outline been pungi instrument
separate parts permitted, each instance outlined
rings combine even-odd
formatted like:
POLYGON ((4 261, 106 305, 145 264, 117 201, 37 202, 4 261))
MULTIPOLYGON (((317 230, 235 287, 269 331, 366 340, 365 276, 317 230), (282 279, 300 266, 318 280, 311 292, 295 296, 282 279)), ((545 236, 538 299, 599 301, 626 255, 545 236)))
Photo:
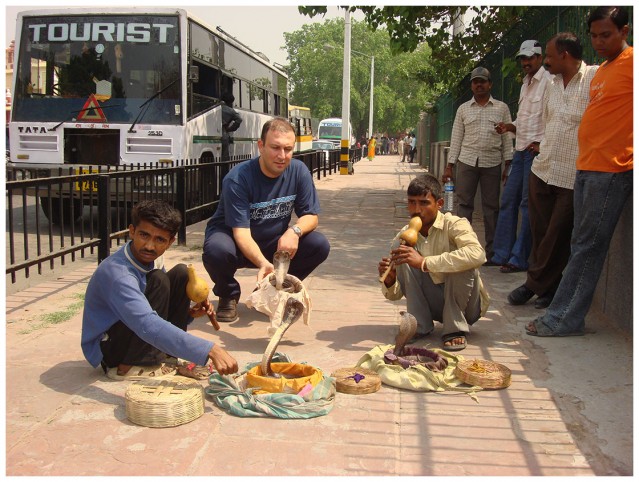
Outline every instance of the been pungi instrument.
MULTIPOLYGON (((409 222, 408 228, 399 234, 400 240, 400 245, 407 245, 413 247, 416 245, 418 237, 419 232, 422 227, 422 222, 420 216, 413 216, 409 222)), ((379 282, 383 283, 390 272, 394 266, 394 264, 391 260, 391 262, 386 270, 379 278, 379 282)))

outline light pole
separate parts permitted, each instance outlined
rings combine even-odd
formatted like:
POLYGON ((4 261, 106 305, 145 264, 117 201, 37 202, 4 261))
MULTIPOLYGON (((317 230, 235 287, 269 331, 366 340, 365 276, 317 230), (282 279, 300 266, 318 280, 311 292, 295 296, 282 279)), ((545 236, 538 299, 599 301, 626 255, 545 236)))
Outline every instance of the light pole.
MULTIPOLYGON (((367 139, 373 135, 373 112, 374 90, 374 56, 370 55, 351 49, 350 52, 366 57, 371 59, 371 67, 370 76, 371 80, 370 89, 369 116, 368 134, 367 139)), ((324 47, 326 50, 340 48, 333 45, 326 43, 324 47)))

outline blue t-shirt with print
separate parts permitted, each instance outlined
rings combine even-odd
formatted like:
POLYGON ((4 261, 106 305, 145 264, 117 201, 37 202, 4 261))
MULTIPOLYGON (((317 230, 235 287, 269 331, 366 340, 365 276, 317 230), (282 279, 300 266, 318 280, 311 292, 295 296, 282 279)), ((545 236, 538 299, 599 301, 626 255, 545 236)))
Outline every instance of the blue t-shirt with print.
POLYGON ((234 227, 250 228, 253 239, 257 242, 279 238, 288 228, 293 210, 298 218, 308 214, 319 214, 320 210, 319 201, 311 173, 302 161, 293 158, 290 164, 278 178, 269 178, 261 172, 258 156, 236 166, 224 178, 221 198, 216 211, 207 224, 206 235, 221 231, 231 234, 234 227))

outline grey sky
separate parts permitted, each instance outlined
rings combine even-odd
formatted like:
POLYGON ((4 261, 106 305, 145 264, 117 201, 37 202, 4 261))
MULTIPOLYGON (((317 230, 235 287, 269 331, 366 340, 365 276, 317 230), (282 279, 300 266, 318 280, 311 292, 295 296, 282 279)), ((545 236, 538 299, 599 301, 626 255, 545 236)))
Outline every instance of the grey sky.
MULTIPOLYGON (((284 46, 283 32, 290 32, 300 29, 302 25, 315 22, 322 22, 328 18, 344 17, 343 10, 335 6, 329 6, 325 17, 317 16, 312 19, 299 13, 295 4, 279 4, 275 6, 249 6, 239 0, 235 6, 224 5, 220 2, 207 2, 208 6, 195 6, 190 2, 181 7, 192 13, 202 21, 213 27, 219 26, 228 33, 247 45, 253 50, 263 52, 271 61, 286 64, 286 51, 279 49, 284 46)), ((27 0, 27 6, 7 6, 5 10, 6 18, 6 46, 15 38, 15 24, 18 11, 52 8, 59 6, 69 6, 86 7, 90 4, 85 1, 81 2, 67 2, 63 4, 55 2, 43 7, 37 4, 30 5, 27 0)), ((174 6, 175 2, 169 3, 165 0, 153 1, 154 6, 174 6)), ((352 19, 362 20, 363 16, 359 14, 351 14, 352 19)), ((143 5, 148 2, 138 2, 134 5, 143 5)), ((101 7, 96 7, 97 12, 101 7)))

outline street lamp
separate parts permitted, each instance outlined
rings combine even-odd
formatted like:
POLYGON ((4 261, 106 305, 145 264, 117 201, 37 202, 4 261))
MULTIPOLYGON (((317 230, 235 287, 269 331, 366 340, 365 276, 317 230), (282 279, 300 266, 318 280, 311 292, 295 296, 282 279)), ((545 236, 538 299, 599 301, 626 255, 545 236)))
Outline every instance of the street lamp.
MULTIPOLYGON (((369 139, 373 134, 373 111, 374 89, 374 56, 370 55, 351 49, 350 52, 366 57, 371 59, 371 69, 370 76, 371 80, 370 91, 369 119, 368 134, 369 139)), ((328 43, 324 45, 325 50, 332 49, 340 48, 328 43)))

